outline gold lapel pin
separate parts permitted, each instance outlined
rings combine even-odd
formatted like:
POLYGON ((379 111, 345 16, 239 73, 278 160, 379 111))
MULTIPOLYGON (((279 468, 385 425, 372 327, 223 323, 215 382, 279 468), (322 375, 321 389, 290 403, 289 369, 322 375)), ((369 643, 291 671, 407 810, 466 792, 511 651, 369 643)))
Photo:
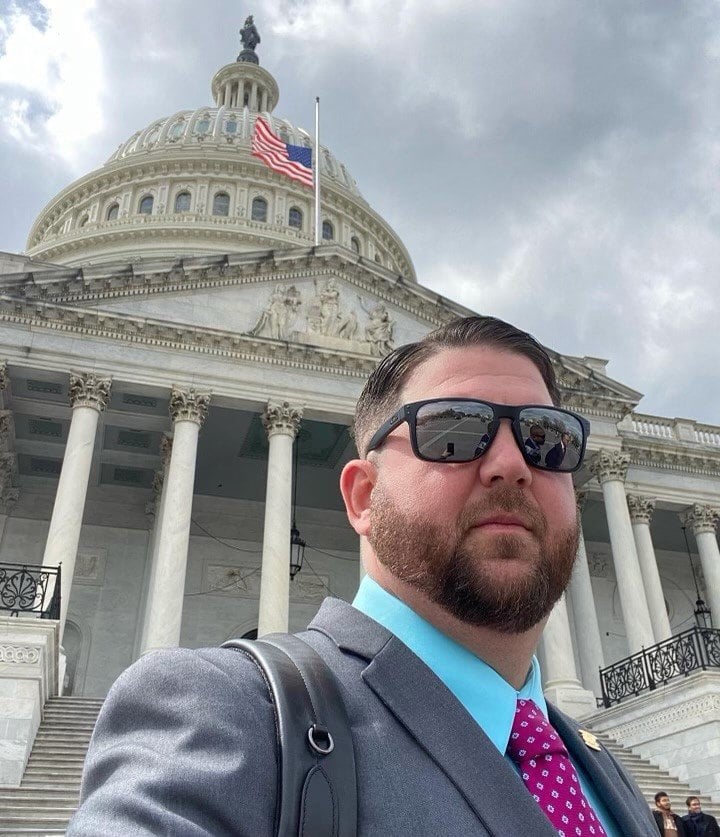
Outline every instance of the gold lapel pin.
POLYGON ((588 731, 583 729, 579 729, 578 731, 582 738, 586 746, 591 749, 598 751, 603 750, 598 740, 595 735, 588 731))

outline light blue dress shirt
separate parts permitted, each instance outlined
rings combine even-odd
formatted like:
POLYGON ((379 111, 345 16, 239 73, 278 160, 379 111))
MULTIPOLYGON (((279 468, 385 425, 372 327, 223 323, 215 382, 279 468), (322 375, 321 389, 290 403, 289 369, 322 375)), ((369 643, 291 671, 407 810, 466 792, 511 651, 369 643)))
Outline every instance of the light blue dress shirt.
MULTIPOLYGON (((367 575, 363 580, 352 605, 388 629, 425 663, 456 697, 501 753, 505 754, 513 723, 517 698, 532 699, 547 719, 547 706, 542 690, 538 660, 533 657, 527 678, 519 692, 492 668, 467 649, 444 634, 416 613, 402 601, 386 591, 367 575)), ((584 771, 575 765, 582 789, 609 837, 622 837, 610 813, 598 797, 584 771)), ((515 770, 515 764, 508 759, 515 770)))

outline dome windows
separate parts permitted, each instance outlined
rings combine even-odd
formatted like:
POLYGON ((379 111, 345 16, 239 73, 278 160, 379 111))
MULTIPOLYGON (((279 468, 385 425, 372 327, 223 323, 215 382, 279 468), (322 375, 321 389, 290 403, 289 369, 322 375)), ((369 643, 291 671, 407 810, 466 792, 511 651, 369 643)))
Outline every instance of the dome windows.
POLYGON ((145 195, 140 201, 138 206, 138 210, 139 214, 144 214, 148 215, 152 214, 154 202, 153 196, 149 195, 145 195))
POLYGON ((255 197, 252 202, 251 213, 251 219, 254 221, 267 222, 268 208, 268 203, 263 197, 255 197))
POLYGON ((290 144, 291 140, 288 130, 284 125, 279 129, 278 134, 282 141, 287 144, 290 144))
POLYGON ((174 209, 175 213, 181 213, 190 211, 191 201, 191 194, 187 191, 182 191, 175 196, 174 209))
POLYGON ((214 195, 212 209, 212 214, 216 216, 228 216, 230 207, 230 195, 224 192, 219 192, 214 195))
POLYGON ((119 203, 113 203, 108 209, 106 215, 106 220, 112 221, 117 219, 119 214, 119 203))
POLYGON ((173 125, 170 129, 169 133, 169 137, 173 140, 177 140, 181 138, 184 132, 185 128, 185 123, 182 119, 173 125))
POLYGON ((237 133, 238 123, 236 119, 230 118, 225 123, 225 132, 229 134, 233 134, 237 133))
POLYGON ((360 256, 361 251, 361 247, 359 239, 356 236, 352 236, 350 242, 352 251, 360 256))
POLYGON ((322 224, 322 239, 326 241, 330 241, 334 240, 334 228, 331 222, 326 220, 322 224))
POLYGON ((196 134, 203 135, 208 133, 210 129, 210 120, 208 117, 204 117, 196 123, 195 130, 196 134))
POLYGON ((303 224, 303 213, 299 208, 295 207, 290 207, 288 215, 288 225, 293 228, 300 230, 302 230, 303 224))

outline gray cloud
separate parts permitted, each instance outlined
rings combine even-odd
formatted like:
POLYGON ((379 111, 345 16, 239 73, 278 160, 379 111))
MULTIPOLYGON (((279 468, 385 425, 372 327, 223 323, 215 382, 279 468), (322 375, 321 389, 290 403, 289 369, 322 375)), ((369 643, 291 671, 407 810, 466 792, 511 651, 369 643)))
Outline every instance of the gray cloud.
MULTIPOLYGON (((560 351, 610 358, 609 374, 647 394, 640 408, 663 415, 684 415, 720 425, 719 243, 717 174, 720 162, 720 19, 717 5, 709 0, 680 4, 656 0, 580 4, 572 0, 440 3, 319 0, 266 0, 252 8, 263 39, 258 54, 281 85, 278 113, 310 129, 314 95, 322 97, 323 140, 346 164, 368 201, 396 228, 411 252, 421 282, 475 310, 508 317, 560 351)), ((238 30, 247 11, 222 0, 206 11, 190 0, 155 5, 133 0, 120 4, 100 2, 94 14, 106 75, 105 125, 91 141, 87 169, 100 164, 122 140, 157 117, 210 102, 209 81, 215 70, 238 54, 238 30)), ((11 194, 20 196, 2 224, 1 248, 21 250, 35 211, 75 174, 34 166, 30 153, 3 145, 0 155, 14 170, 11 194)))

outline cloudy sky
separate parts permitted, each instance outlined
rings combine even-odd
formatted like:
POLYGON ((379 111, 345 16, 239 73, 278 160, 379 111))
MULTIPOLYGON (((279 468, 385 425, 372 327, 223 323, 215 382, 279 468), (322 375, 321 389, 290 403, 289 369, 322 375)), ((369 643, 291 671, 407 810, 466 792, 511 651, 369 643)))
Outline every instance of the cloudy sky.
POLYGON ((22 252, 32 220, 45 203, 71 180, 102 164, 120 142, 157 117, 211 103, 209 84, 215 70, 234 59, 239 49, 238 31, 246 15, 253 12, 262 38, 258 56, 279 82, 282 95, 276 113, 311 129, 314 95, 322 96, 323 140, 348 167, 366 198, 398 231, 412 254, 420 282, 475 310, 508 318, 560 352, 609 358, 608 374, 645 394, 641 410, 720 424, 720 5, 716 0, 398 0, 255 0, 251 4, 209 0, 0 0, 0 250, 22 252))

